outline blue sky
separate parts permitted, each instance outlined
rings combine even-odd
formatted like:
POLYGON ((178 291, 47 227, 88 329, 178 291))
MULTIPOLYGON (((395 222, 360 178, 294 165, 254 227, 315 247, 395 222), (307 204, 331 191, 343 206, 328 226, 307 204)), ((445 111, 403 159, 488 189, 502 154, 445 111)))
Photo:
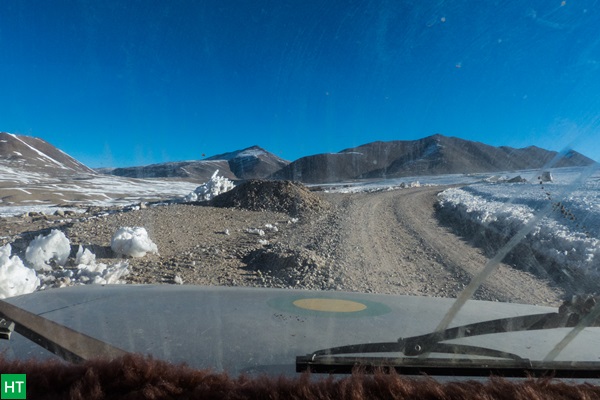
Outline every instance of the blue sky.
POLYGON ((0 131, 41 137, 92 167, 112 167, 201 158, 257 144, 287 160, 315 153, 332 152, 377 140, 410 140, 438 133, 492 144, 519 147, 534 145, 560 151, 570 147, 600 161, 600 34, 600 6, 596 0, 560 1, 436 1, 242 0, 97 1, 87 0, 3 0, 0 4, 0 131))

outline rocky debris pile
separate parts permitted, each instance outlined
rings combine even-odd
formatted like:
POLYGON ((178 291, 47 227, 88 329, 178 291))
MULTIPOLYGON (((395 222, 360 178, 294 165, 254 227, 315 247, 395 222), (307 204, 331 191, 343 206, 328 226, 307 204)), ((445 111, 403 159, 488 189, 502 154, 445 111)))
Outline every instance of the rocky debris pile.
POLYGON ((252 250, 242 259, 250 270, 256 271, 259 281, 264 287, 297 288, 316 290, 336 290, 337 283, 333 276, 331 267, 326 265, 326 261, 314 252, 304 248, 291 248, 279 243, 252 250))
POLYGON ((245 209, 255 211, 264 211, 283 212, 293 216, 299 215, 306 212, 320 212, 330 207, 329 204, 320 197, 307 189, 304 185, 289 181, 280 181, 250 180, 243 183, 231 190, 216 197, 212 200, 211 205, 217 207, 231 207, 245 209))
POLYGON ((517 176, 507 180, 506 183, 526 183, 527 181, 527 179, 523 178, 519 175, 517 176))
POLYGON ((529 182, 524 178, 519 175, 514 177, 510 178, 507 176, 503 176, 493 175, 483 180, 484 182, 500 184, 503 183, 524 183, 529 182))

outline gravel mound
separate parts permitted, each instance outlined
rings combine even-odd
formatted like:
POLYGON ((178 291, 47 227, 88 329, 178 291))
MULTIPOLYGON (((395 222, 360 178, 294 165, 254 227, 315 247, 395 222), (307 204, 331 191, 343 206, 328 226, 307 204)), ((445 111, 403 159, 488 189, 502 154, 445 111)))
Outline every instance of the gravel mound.
POLYGON ((317 195, 309 191, 304 185, 289 181, 281 181, 249 180, 231 190, 216 197, 212 200, 211 205, 217 207, 231 207, 245 209, 253 211, 264 211, 283 212, 292 216, 296 216, 308 212, 319 212, 329 208, 329 204, 317 195))
POLYGON ((304 248, 292 248, 279 243, 251 251, 241 260, 247 264, 247 268, 257 272, 261 281, 275 287, 300 287, 308 289, 315 289, 326 290, 335 288, 335 282, 331 275, 331 270, 325 266, 326 261, 314 252, 304 248))

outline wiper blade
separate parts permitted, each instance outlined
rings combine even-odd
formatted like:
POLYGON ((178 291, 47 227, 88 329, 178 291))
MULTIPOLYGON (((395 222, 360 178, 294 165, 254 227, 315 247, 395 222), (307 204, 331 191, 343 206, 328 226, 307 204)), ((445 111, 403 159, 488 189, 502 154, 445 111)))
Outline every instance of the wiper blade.
POLYGON ((478 376, 533 377, 551 376, 557 378, 586 379, 600 379, 600 362, 572 362, 568 361, 547 363, 542 361, 490 359, 488 360, 460 358, 380 357, 370 357, 328 356, 310 362, 307 357, 297 357, 296 372, 309 371, 313 373, 342 374, 352 373, 357 368, 362 372, 387 371, 393 368, 397 373, 404 375, 459 376, 478 376))
POLYGON ((368 343, 343 346, 320 350, 306 356, 309 360, 313 361, 318 357, 337 355, 359 354, 382 353, 391 353, 400 352, 411 357, 426 352, 421 350, 427 348, 428 352, 454 354, 473 355, 520 360, 525 360, 518 355, 497 350, 476 346, 472 346, 459 344, 431 343, 424 347, 419 344, 412 348, 413 351, 406 349, 407 343, 411 343, 413 338, 400 339, 396 342, 390 342, 368 343))
MULTIPOLYGON (((511 353, 479 346, 441 343, 450 340, 499 333, 541 330, 576 326, 595 306, 597 300, 591 296, 580 296, 564 303, 557 312, 511 317, 479 322, 451 328, 436 332, 405 338, 400 338, 395 342, 365 343, 330 348, 316 351, 305 356, 297 356, 296 365, 298 371, 310 370, 317 372, 317 366, 327 366, 356 363, 362 365, 373 365, 374 359, 376 365, 381 365, 385 361, 389 367, 410 366, 431 364, 431 360, 422 357, 414 358, 429 353, 451 354, 456 355, 489 357, 493 360, 472 360, 465 358, 438 358, 434 360, 436 365, 449 359, 454 366, 458 362, 468 362, 471 369, 474 361, 481 365, 497 364, 496 367, 503 367, 507 361, 512 368, 517 364, 530 370, 535 363, 511 353), (400 353, 413 358, 401 357, 347 357, 353 355, 374 353, 400 353), (345 355, 345 357, 333 357, 345 355)), ((593 365, 596 370, 600 367, 600 362, 585 363, 587 369, 593 365)), ((553 367, 572 366, 574 363, 552 363, 553 367)), ((536 368, 548 371, 547 363, 538 363, 536 368)), ((600 326, 600 318, 596 318, 587 326, 600 326)))
POLYGON ((112 359, 126 355, 126 351, 94 338, 22 309, 4 301, 0 300, 0 331, 0 338, 9 339, 13 330, 46 349, 66 360, 72 362, 79 362, 94 358, 112 359))

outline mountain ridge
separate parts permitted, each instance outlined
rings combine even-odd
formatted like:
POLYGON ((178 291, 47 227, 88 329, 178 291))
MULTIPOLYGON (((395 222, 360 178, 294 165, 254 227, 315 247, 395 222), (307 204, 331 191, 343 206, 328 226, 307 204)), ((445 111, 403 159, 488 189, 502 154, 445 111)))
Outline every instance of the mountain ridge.
POLYGON ((478 142, 436 134, 421 139, 406 141, 373 142, 345 149, 337 153, 320 154, 303 157, 291 163, 270 177, 272 179, 298 180, 307 183, 323 183, 362 179, 380 179, 410 176, 464 173, 492 172, 550 167, 561 167, 590 165, 595 162, 575 151, 570 151, 560 158, 559 153, 534 146, 518 149, 506 146, 496 147, 478 142))
POLYGON ((207 181, 217 168, 220 175, 235 180, 258 179, 291 180, 314 184, 339 182, 352 180, 396 178, 408 176, 493 172, 554 167, 585 166, 596 162, 575 151, 569 151, 563 154, 543 149, 534 145, 521 148, 502 146, 497 147, 478 142, 437 134, 414 140, 377 141, 343 149, 336 153, 325 153, 306 156, 291 162, 285 160, 256 145, 247 148, 219 154, 200 160, 177 161, 140 166, 92 170, 72 157, 39 138, 0 132, 0 165, 12 174, 23 172, 41 172, 47 175, 60 176, 79 174, 105 174, 131 178, 160 178, 190 181, 207 181))
POLYGON ((280 158, 258 146, 254 145, 250 147, 216 155, 200 160, 181 161, 153 164, 145 166, 116 168, 108 172, 112 175, 137 178, 180 178, 198 180, 208 180, 215 170, 219 170, 220 175, 232 179, 259 179, 270 175, 284 167, 290 162, 280 158))

